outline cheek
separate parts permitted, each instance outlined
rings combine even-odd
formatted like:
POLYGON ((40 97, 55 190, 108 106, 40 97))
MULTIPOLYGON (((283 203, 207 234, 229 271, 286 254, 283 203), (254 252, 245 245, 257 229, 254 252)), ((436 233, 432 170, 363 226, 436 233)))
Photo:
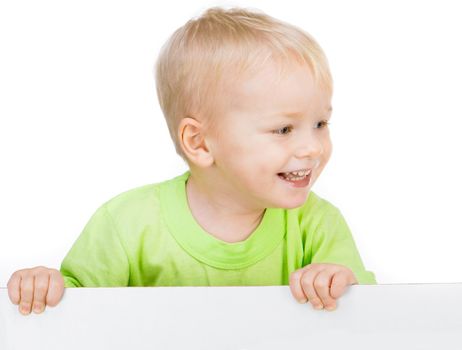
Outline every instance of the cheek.
POLYGON ((321 160, 324 164, 325 163, 330 159, 332 152, 333 146, 330 138, 329 131, 330 130, 326 130, 326 134, 324 134, 322 140, 321 138, 322 149, 321 160))
POLYGON ((325 162, 329 161, 330 158, 332 154, 333 148, 332 142, 329 140, 326 145, 326 154, 324 158, 325 158, 325 162))
POLYGON ((235 158, 240 158, 242 154, 245 154, 245 144, 233 134, 226 134, 214 139, 213 146, 213 154, 215 158, 228 163, 237 159, 235 158))
POLYGON ((259 143, 250 141, 245 145, 236 146, 236 150, 233 154, 229 154, 228 164, 233 167, 233 171, 241 171, 241 175, 249 181, 253 182, 256 180, 262 181, 270 174, 275 174, 279 171, 281 163, 284 163, 284 157, 279 149, 272 148, 267 145, 257 144, 259 143))

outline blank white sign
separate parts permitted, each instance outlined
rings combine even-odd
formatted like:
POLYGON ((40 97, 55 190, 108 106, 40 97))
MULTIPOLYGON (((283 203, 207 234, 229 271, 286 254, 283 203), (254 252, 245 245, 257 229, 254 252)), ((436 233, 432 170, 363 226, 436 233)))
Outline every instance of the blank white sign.
POLYGON ((112 349, 194 349, 209 350, 228 349, 238 350, 291 349, 341 349, 462 349, 462 283, 447 284, 354 285, 338 300, 336 311, 316 310, 309 304, 299 304, 293 299, 288 286, 254 287, 146 287, 110 288, 67 288, 60 304, 40 314, 20 315, 17 306, 10 303, 6 288, 0 288, 0 349, 112 349))

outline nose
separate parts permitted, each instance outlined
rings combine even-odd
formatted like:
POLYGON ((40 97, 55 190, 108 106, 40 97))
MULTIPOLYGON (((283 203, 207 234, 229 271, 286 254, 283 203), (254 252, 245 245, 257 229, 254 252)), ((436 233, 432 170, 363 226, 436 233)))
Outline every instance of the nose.
POLYGON ((320 135, 316 135, 316 131, 309 133, 303 133, 298 141, 297 147, 296 151, 295 156, 300 159, 304 158, 319 159, 324 152, 323 145, 320 135))

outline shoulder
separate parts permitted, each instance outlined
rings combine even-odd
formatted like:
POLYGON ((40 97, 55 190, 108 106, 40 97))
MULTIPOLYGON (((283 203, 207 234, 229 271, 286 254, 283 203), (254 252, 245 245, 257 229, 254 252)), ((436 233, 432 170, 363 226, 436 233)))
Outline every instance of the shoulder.
POLYGON ((102 204, 105 209, 112 214, 119 214, 125 211, 138 211, 143 207, 155 205, 158 200, 159 183, 152 183, 135 187, 122 192, 114 196, 102 204))
POLYGON ((148 217, 152 218, 155 214, 160 212, 161 198, 161 192, 163 188, 169 186, 173 183, 180 181, 184 174, 174 178, 162 181, 138 186, 127 190, 116 195, 105 202, 100 206, 105 208, 112 217, 120 219, 129 217, 133 218, 148 217))
POLYGON ((326 232, 332 234, 340 229, 339 225, 344 227, 344 220, 341 211, 330 201, 324 198, 316 193, 311 191, 307 199, 303 205, 297 208, 287 210, 288 220, 298 226, 298 230, 304 240, 311 241, 317 236, 322 235, 326 232))
POLYGON ((303 211, 323 211, 328 210, 334 208, 336 208, 330 201, 322 197, 313 191, 310 191, 310 192, 307 199, 304 204, 300 207, 303 211))
POLYGON ((299 221, 301 225, 305 225, 309 223, 316 226, 327 219, 331 219, 340 215, 341 215, 340 210, 331 202, 312 191, 310 191, 307 199, 303 205, 297 208, 288 210, 290 211, 292 210, 298 217, 299 221))

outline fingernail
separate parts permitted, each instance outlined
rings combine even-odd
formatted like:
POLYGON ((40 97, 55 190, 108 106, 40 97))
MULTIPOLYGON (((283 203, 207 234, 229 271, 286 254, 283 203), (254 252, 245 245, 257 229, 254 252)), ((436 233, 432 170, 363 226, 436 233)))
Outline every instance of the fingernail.
POLYGON ((315 310, 316 309, 318 310, 323 309, 323 305, 321 304, 316 304, 315 306, 315 310))
POLYGON ((325 307, 327 308, 326 309, 330 311, 334 310, 336 307, 336 305, 329 305, 325 307))
POLYGON ((307 299, 300 299, 297 301, 301 304, 303 304, 307 302, 307 299))
POLYGON ((42 311, 42 307, 40 305, 36 304, 34 306, 34 312, 39 313, 42 311))
POLYGON ((24 305, 21 305, 20 308, 20 312, 24 314, 28 314, 29 313, 29 309, 24 305))

